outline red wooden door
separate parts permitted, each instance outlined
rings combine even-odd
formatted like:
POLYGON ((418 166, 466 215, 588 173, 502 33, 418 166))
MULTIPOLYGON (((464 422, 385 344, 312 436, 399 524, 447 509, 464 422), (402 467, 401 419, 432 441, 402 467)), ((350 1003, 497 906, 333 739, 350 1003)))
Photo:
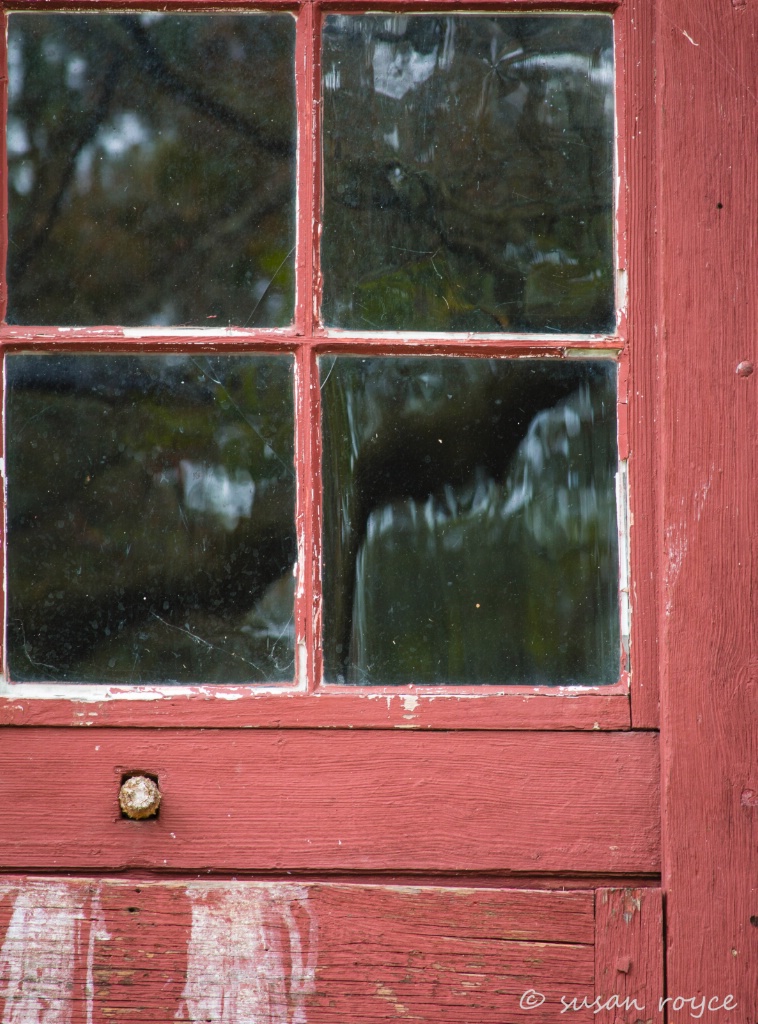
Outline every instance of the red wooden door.
MULTIPOLYGON (((616 145, 612 166, 613 325, 602 329, 546 326, 533 277, 517 320, 503 314, 496 329, 342 323, 338 279, 356 264, 330 235, 329 205, 339 188, 348 211, 364 201, 326 165, 347 145, 328 107, 340 73, 338 29, 349 37, 353 3, 258 4, 293 26, 250 33, 283 58, 264 76, 279 97, 294 67, 296 106, 283 115, 273 100, 257 121, 234 103, 247 71, 224 93, 237 45, 223 33, 206 92, 144 36, 158 20, 149 5, 59 2, 55 8, 127 13, 112 25, 130 40, 61 57, 69 24, 37 42, 9 35, 10 100, 6 138, 10 225, 5 327, 9 550, 6 556, 6 669, 0 740, 0 999, 4 1021, 325 1021, 410 1019, 467 1023, 579 1019, 755 1021, 755 783, 751 752, 755 651, 752 527, 755 439, 752 229, 758 9, 749 0, 477 5, 470 10, 526 17, 532 10, 613 16, 616 145), (348 357, 530 360, 618 366, 616 418, 620 485, 616 505, 622 538, 617 594, 631 605, 631 633, 619 676, 594 685, 516 685, 513 678, 353 684, 341 682, 339 601, 357 608, 355 595, 340 594, 336 564, 349 558, 330 535, 340 463, 338 404, 330 392, 348 357), (234 647, 222 675, 199 685, 156 685, 121 675, 120 653, 93 663, 86 682, 48 676, 38 631, 52 628, 44 587, 22 598, 38 542, 41 563, 59 550, 33 534, 22 550, 15 514, 32 529, 37 506, 24 497, 18 452, 45 400, 67 402, 31 461, 56 460, 56 432, 73 448, 77 423, 101 422, 123 446, 133 442, 96 405, 98 381, 46 387, 31 356, 121 358, 108 395, 120 391, 126 357, 194 359, 202 404, 210 389, 226 415, 214 426, 225 450, 239 442, 232 423, 248 393, 223 369, 224 358, 277 356, 257 397, 273 393, 278 365, 292 364, 291 443, 298 490, 292 508, 296 579, 291 669, 252 685, 249 648, 234 647), (117 161, 147 130, 124 115, 94 149, 92 121, 70 118, 56 179, 31 161, 56 139, 53 124, 36 136, 18 113, 33 44, 84 110, 114 104, 122 65, 134 65, 192 112, 181 129, 192 143, 193 120, 208 116, 256 141, 266 178, 297 211, 297 232, 271 197, 255 208, 257 238, 271 231, 279 247, 250 256, 269 268, 249 319, 264 311, 261 327, 234 310, 227 330, 200 320, 190 300, 226 273, 216 255, 235 241, 232 210, 215 206, 213 244, 187 258, 179 243, 148 274, 124 242, 120 263, 130 298, 83 329, 66 321, 72 290, 91 301, 88 281, 114 264, 113 242, 136 230, 124 211, 80 245, 90 261, 58 295, 50 267, 28 271, 74 195, 101 158, 117 161), (136 298, 190 266, 188 312, 152 329, 136 298), (131 821, 119 811, 119 787, 135 773, 155 778, 163 796, 158 816, 131 821), (267 124, 293 131, 296 147, 267 124)), ((223 604, 245 559, 224 540, 259 514, 286 476, 252 477, 232 459, 212 477, 199 439, 210 412, 202 405, 181 461, 170 467, 148 452, 139 464, 161 494, 180 494, 200 578, 221 574, 202 594, 223 604), (216 515, 217 527, 218 562, 206 562, 202 523, 216 515)), ((373 81, 377 110, 423 84, 449 57, 453 32, 388 51, 401 28, 381 25, 373 81)), ((207 655, 227 641, 174 613, 153 575, 144 596, 153 611, 137 620, 143 659, 163 628, 174 630, 170 656, 207 655)), ((127 580, 130 549, 104 543, 109 527, 69 520, 65 488, 51 485, 55 507, 77 553, 97 547, 106 576, 127 580)), ((405 165, 398 160, 371 202, 423 209, 442 201, 422 174, 401 194, 405 165)), ((133 422, 157 450, 163 391, 151 378, 133 422)), ((484 110, 497 78, 508 95, 514 47, 491 52, 484 110)), ((245 628, 262 632, 288 593, 283 575, 245 628)), ((448 273, 421 241, 415 284, 448 273)), ((207 162, 208 192, 222 187, 231 146, 207 162)), ((147 240, 153 249, 187 228, 166 219, 147 240)), ((176 170, 138 186, 172 198, 176 170)), ((91 625, 77 613, 76 579, 65 592, 77 636, 91 625)), ((172 540, 161 581, 187 553, 172 540)), ((59 265, 76 234, 73 227, 52 246, 59 265)), ((376 278, 362 265, 366 316, 376 278)), ((80 486, 104 487, 93 463, 80 486)), ((104 192, 122 187, 117 162, 104 192)), ((92 631, 122 628, 95 615, 92 631)), ((203 11, 203 3, 186 2, 176 12, 203 11)), ((189 165, 192 145, 171 166, 189 165)), ((34 117, 46 115, 30 89, 34 117)), ((410 572, 404 590, 424 587, 410 572)), ((188 46, 178 27, 172 46, 188 46)))

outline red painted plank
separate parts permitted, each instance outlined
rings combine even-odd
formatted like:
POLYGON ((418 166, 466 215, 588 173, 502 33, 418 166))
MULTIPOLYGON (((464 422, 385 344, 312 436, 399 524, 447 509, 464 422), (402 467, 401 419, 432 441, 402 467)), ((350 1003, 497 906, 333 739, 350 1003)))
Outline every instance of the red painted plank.
POLYGON ((414 936, 424 929, 431 936, 444 929, 446 942, 493 939, 526 942, 593 944, 595 940, 594 894, 590 891, 554 892, 516 889, 486 890, 471 888, 435 888, 419 886, 370 886, 321 884, 313 886, 328 917, 360 916, 369 930, 374 929, 379 936, 386 930, 386 918, 391 911, 392 934, 414 936), (360 892, 360 912, 356 916, 354 894, 360 892))
POLYGON ((718 0, 658 0, 660 105, 658 141, 660 156, 659 221, 665 363, 663 419, 664 551, 661 638, 663 652, 662 722, 668 955, 667 976, 671 996, 732 994, 739 1009, 706 1019, 758 1021, 757 843, 758 805, 748 793, 758 791, 756 716, 758 701, 758 563, 756 559, 758 472, 758 373, 747 374, 746 362, 758 368, 758 271, 756 223, 758 124, 758 8, 752 1, 740 7, 718 0))
POLYGON ((70 698, 25 697, 26 687, 11 687, 13 696, 0 698, 0 725, 154 727, 159 726, 225 728, 257 727, 270 728, 450 729, 469 730, 622 730, 630 727, 629 695, 617 686, 612 693, 551 692, 529 693, 504 691, 478 694, 448 688, 432 694, 412 688, 364 691, 345 687, 339 692, 321 690, 314 693, 277 692, 260 693, 240 687, 207 688, 188 695, 138 689, 138 696, 130 700, 128 691, 120 690, 119 699, 79 700, 77 686, 57 686, 56 692, 70 694, 70 698))
MULTIPOLYGON (((107 1019, 140 1022, 210 1020, 227 1024, 342 1024, 346 1021, 366 1023, 397 1019, 486 1024, 513 1021, 548 1024, 561 998, 593 998, 593 894, 279 883, 145 882, 46 879, 26 880, 0 879, 0 962, 6 983, 0 994, 3 1019, 36 1020, 35 1009, 45 1004, 47 1024, 107 1019), (541 992, 544 1005, 522 1010, 520 1003, 528 990, 541 992)), ((590 1021, 591 1011, 572 1014, 572 1020, 590 1021)))
POLYGON ((653 873, 659 870, 658 762, 655 733, 436 733, 345 731, 253 731, 6 729, 0 759, 0 812, 5 827, 0 842, 0 866, 23 868, 126 868, 227 871, 439 871, 653 873), (157 775, 164 797, 158 820, 135 822, 120 819, 116 801, 123 771, 142 771, 157 775))
POLYGON ((619 1020, 644 1020, 646 1024, 661 1024, 664 1018, 660 1001, 664 994, 663 916, 662 893, 660 889, 628 889, 600 889, 596 894, 595 987, 597 1003, 593 1011, 597 1024, 615 1024, 619 1020))

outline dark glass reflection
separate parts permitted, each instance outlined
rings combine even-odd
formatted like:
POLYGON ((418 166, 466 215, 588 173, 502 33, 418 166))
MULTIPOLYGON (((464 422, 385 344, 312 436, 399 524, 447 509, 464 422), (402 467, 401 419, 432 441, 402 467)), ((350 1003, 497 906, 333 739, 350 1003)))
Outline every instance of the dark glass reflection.
POLYGON ((7 358, 8 600, 8 659, 12 679, 118 683, 163 683, 273 681, 293 678, 293 568, 295 560, 292 361, 285 356, 146 356, 12 355, 7 358))
POLYGON ((324 138, 323 318, 326 324, 359 330, 606 331, 614 326, 612 265, 613 99, 612 20, 607 15, 375 15, 331 15, 325 21, 323 55, 324 138))
POLYGON ((597 361, 329 357, 321 358, 324 435, 324 656, 327 681, 366 684, 600 684, 616 682, 619 669, 618 563, 615 476, 617 466, 615 365, 597 361))
POLYGON ((294 59, 295 20, 289 15, 34 14, 12 14, 9 19, 9 107, 7 131, 10 223, 8 319, 10 323, 76 325, 287 325, 293 312, 294 180, 295 148, 294 59))

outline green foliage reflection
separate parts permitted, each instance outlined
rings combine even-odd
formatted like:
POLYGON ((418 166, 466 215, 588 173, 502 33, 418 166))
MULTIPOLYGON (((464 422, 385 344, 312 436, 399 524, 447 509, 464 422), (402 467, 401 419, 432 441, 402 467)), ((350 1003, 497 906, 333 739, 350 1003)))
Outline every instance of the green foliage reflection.
POLYGON ((618 559, 615 487, 615 366, 598 363, 456 359, 323 358, 325 533, 324 582, 325 669, 331 681, 382 684, 596 684, 616 682, 619 664, 618 559))
POLYGON ((292 366, 290 358, 273 356, 10 356, 8 360, 8 660, 12 679, 111 683, 291 681, 294 673, 293 570, 295 559, 292 366))
POLYGON ((10 15, 8 148, 10 199, 9 322, 72 325, 286 325, 292 320, 293 292, 295 111, 294 106, 294 20, 289 14, 172 16, 153 14, 14 14, 10 15))
POLYGON ((330 15, 325 22, 323 51, 325 192, 323 245, 325 323, 362 330, 557 331, 606 331, 614 325, 612 264, 613 100, 612 20, 607 15, 518 15, 477 15, 330 15))

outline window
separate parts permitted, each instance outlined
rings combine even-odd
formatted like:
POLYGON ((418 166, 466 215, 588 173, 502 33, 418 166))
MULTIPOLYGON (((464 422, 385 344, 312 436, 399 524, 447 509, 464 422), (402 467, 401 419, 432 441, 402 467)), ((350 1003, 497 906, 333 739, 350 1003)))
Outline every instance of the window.
POLYGON ((262 714, 295 713, 377 717, 363 697, 385 695, 388 714, 415 716, 419 701, 436 722, 434 700, 470 694, 484 699, 490 721, 526 712, 526 694, 558 716, 627 716, 625 578, 623 451, 618 450, 619 365, 624 359, 623 298, 616 283, 613 18, 596 12, 300 13, 11 13, 8 117, 9 233, 5 343, 7 510, 6 666, 13 692, 113 694, 133 702, 137 688, 249 698, 262 714), (557 710, 561 687, 575 687, 571 709, 557 710))

